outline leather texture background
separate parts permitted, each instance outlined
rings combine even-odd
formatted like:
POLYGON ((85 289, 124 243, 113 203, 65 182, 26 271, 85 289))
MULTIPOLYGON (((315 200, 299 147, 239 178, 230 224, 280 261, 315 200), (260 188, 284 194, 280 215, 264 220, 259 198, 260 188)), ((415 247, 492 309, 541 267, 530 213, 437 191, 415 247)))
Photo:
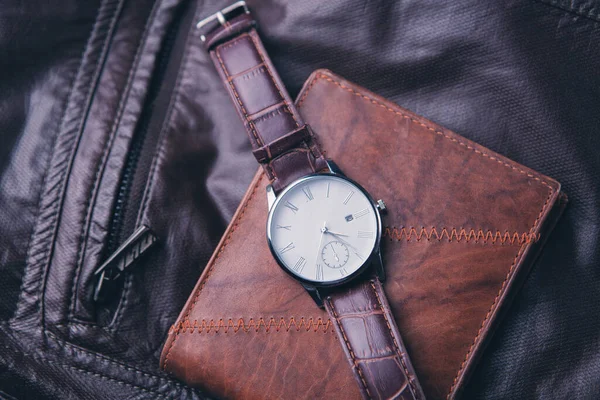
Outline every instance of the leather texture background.
MULTIPOLYGON (((199 398, 200 392, 164 375, 158 367, 159 353, 169 330, 224 231, 256 170, 247 138, 226 93, 190 24, 230 3, 226 1, 141 0, 33 1, 4 1, 0 10, 0 305, 0 390, 6 398, 199 398), (137 164, 123 237, 144 221, 160 236, 160 243, 126 275, 111 302, 98 306, 90 302, 93 264, 103 258, 111 210, 115 210, 115 176, 123 176, 123 157, 139 132, 146 132, 141 159, 137 164)), ((526 0, 493 3, 474 1, 449 2, 417 1, 398 2, 249 0, 267 50, 293 97, 313 70, 326 68, 499 153, 561 182, 571 201, 537 264, 490 344, 465 394, 467 398, 595 398, 600 389, 598 298, 600 292, 598 227, 600 200, 599 116, 600 12, 598 1, 526 0)))
MULTIPOLYGON (((465 373, 473 367, 498 317, 527 272, 535 253, 555 223, 553 209, 559 201, 560 185, 553 180, 533 172, 354 85, 326 71, 316 71, 299 94, 298 107, 327 157, 333 159, 347 176, 361 183, 372 196, 386 200, 388 213, 383 217, 382 255, 387 277, 384 288, 399 330, 427 399, 453 397, 462 387, 465 373)), ((190 385, 203 387, 219 397, 247 399, 278 398, 287 392, 303 398, 349 399, 358 395, 354 379, 348 380, 348 364, 336 362, 345 355, 334 333, 329 314, 318 308, 302 287, 279 268, 269 250, 264 233, 267 219, 266 176, 258 174, 172 331, 161 356, 161 366, 190 385), (254 369, 238 362, 218 364, 209 362, 221 355, 226 359, 258 360, 254 369), (259 381, 268 383, 256 392, 259 381)))

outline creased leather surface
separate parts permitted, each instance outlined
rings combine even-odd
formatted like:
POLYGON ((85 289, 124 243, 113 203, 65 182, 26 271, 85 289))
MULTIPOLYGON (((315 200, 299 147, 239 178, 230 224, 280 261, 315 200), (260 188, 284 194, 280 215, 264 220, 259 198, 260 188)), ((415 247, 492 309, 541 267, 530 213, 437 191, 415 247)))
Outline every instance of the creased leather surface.
MULTIPOLYGON (((598 0, 525 0, 493 3, 477 1, 447 2, 432 1, 368 2, 355 0, 309 1, 249 1, 266 48, 293 98, 311 72, 323 66, 510 158, 560 181, 571 201, 536 266, 493 339, 466 392, 466 398, 572 398, 595 399, 600 391, 600 361, 597 349, 600 250, 598 246, 600 170, 598 125, 600 44, 598 0)), ((175 39, 167 73, 152 111, 149 137, 165 136, 156 175, 144 220, 160 231, 162 245, 128 274, 130 296, 115 333, 92 327, 73 335, 40 336, 37 294, 44 268, 34 267, 31 286, 22 284, 28 266, 47 262, 49 248, 32 247, 33 231, 52 233, 44 211, 59 203, 44 194, 62 187, 76 170, 63 175, 50 175, 51 160, 70 160, 80 123, 85 125, 87 100, 96 96, 92 78, 99 70, 107 78, 102 48, 111 53, 140 39, 140 20, 129 13, 148 16, 153 2, 123 2, 124 20, 116 11, 120 1, 4 1, 0 10, 0 296, 0 391, 18 398, 160 398, 155 389, 162 388, 166 398, 194 398, 196 394, 162 374, 157 366, 160 350, 169 326, 179 313, 252 178, 256 165, 239 120, 206 53, 192 43, 183 45, 190 34, 189 21, 209 15, 230 1, 175 2, 184 6, 172 20, 190 19, 175 39), (118 24, 122 33, 114 48, 108 33, 112 21, 138 21, 118 24), (7 327, 21 299, 25 301, 22 316, 7 327), (168 109, 173 116, 165 123, 168 109)), ((124 80, 115 78, 116 88, 107 81, 100 110, 115 109, 124 80)), ((147 166, 141 165, 137 187, 144 193, 156 145, 147 149, 147 166)), ((72 285, 49 287, 64 294, 60 303, 66 304, 72 285)), ((122 76, 132 55, 126 51, 122 67, 106 64, 122 76)), ((85 130, 100 141, 107 137, 106 124, 101 131, 85 130)), ((73 275, 75 262, 55 267, 73 275)), ((49 313, 65 314, 64 309, 49 305, 49 313)), ((82 296, 75 301, 86 308, 87 300, 82 296)), ((134 222, 139 210, 133 206, 134 222)))
MULTIPOLYGON (((323 150, 350 177, 360 182, 375 198, 385 199, 388 212, 383 221, 385 234, 382 253, 387 275, 385 292, 410 357, 427 398, 438 399, 456 396, 475 364, 503 308, 529 268, 535 254, 556 220, 552 209, 559 206, 559 183, 513 162, 323 70, 312 74, 297 102, 301 113, 312 127, 323 150), (402 236, 402 229, 422 229, 429 232, 455 229, 460 233, 431 239, 402 236), (387 160, 383 165, 372 160, 387 160)), ((354 398, 357 388, 345 364, 334 361, 346 355, 331 333, 328 313, 318 308, 302 287, 278 267, 270 252, 263 232, 267 217, 265 189, 268 179, 259 173, 169 336, 161 356, 161 366, 190 385, 201 387, 221 397, 244 398, 278 398, 284 393, 300 393, 307 398, 354 398), (230 356, 262 361, 251 370, 237 363, 210 363, 224 349, 230 356), (270 380, 260 393, 254 392, 256 381, 270 380), (331 362, 316 362, 324 351, 331 362), (264 356, 279 353, 277 364, 264 356), (287 380, 284 370, 296 378, 287 380)))

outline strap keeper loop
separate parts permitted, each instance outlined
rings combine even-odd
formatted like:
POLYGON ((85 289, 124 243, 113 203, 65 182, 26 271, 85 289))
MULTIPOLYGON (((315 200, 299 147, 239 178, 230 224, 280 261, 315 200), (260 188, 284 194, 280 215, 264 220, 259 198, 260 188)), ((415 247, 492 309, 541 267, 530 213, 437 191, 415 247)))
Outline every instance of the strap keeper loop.
POLYGON ((254 150, 253 153, 259 163, 263 164, 267 163, 285 153, 298 147, 303 142, 308 143, 312 138, 312 133, 309 125, 305 125, 279 138, 272 142, 254 150))

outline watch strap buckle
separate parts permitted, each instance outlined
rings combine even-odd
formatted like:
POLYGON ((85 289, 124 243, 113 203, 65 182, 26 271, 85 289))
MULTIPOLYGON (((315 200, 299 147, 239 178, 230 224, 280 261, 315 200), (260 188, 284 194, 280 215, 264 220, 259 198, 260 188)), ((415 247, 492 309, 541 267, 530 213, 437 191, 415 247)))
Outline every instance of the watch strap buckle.
MULTIPOLYGON (((200 29, 216 21, 221 25, 225 26, 228 20, 228 16, 233 13, 242 9, 244 14, 249 14, 250 12, 247 6, 245 1, 238 1, 203 19, 196 24, 196 28, 200 29)), ((201 42, 206 42, 206 37, 204 34, 200 36, 201 42)))

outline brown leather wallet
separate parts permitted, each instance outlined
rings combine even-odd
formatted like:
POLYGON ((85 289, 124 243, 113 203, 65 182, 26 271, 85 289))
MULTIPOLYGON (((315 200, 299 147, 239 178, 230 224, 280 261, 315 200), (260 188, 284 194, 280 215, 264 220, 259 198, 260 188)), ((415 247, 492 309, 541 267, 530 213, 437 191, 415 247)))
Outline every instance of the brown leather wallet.
MULTIPOLYGON (((347 174, 360 181, 374 195, 388 200, 383 252, 387 275, 385 289, 391 309, 427 399, 457 398, 507 305, 527 273, 566 202, 558 182, 532 171, 322 69, 310 76, 296 102, 305 121, 311 125, 327 157, 333 157, 347 174)), ((300 286, 279 268, 269 252, 263 233, 267 217, 266 178, 262 169, 256 176, 229 227, 167 339, 160 361, 164 368, 188 384, 201 387, 217 397, 255 399, 292 397, 340 399, 361 398, 327 312, 317 307, 300 286)))

